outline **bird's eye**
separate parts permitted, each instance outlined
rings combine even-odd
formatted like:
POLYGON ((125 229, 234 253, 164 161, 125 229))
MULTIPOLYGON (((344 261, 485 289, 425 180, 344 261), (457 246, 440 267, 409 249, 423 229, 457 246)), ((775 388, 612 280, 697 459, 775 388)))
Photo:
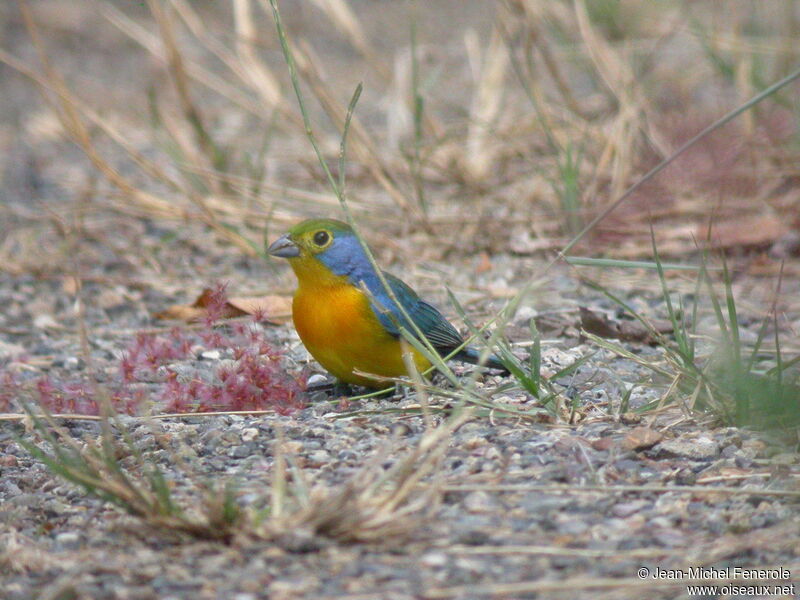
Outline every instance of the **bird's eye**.
POLYGON ((313 240, 314 244, 320 247, 324 246, 328 242, 330 237, 327 231, 319 231, 314 234, 313 240))

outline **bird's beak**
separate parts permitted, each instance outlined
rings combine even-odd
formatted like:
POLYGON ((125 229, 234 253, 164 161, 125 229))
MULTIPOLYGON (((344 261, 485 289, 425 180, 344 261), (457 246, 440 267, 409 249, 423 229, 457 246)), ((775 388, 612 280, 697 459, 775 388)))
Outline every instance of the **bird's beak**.
POLYGON ((279 238, 268 247, 267 253, 273 256, 284 258, 294 258, 300 256, 300 249, 289 237, 287 234, 279 238))

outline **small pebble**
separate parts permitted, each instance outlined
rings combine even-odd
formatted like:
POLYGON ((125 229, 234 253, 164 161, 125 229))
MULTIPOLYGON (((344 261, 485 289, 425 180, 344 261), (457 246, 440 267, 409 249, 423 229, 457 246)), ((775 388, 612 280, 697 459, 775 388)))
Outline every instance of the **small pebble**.
POLYGON ((442 552, 429 552, 420 557, 420 563, 429 568, 440 568, 446 566, 448 562, 448 556, 442 552))
POLYGON ((67 532, 63 532, 56 535, 54 541, 60 546, 65 549, 76 549, 80 544, 80 534, 68 531, 67 532))
POLYGON ((259 433, 258 429, 254 428, 244 428, 241 433, 241 437, 242 441, 246 442, 250 442, 254 440, 258 437, 259 433))
POLYGON ((463 501, 463 505, 466 510, 471 513, 488 513, 497 509, 500 504, 496 498, 488 493, 483 491, 476 491, 468 494, 463 501))

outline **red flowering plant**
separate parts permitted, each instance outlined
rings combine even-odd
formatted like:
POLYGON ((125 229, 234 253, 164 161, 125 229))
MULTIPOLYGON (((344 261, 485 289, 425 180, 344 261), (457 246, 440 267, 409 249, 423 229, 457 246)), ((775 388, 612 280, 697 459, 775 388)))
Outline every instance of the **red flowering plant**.
MULTIPOLYGON (((303 408, 305 399, 305 377, 288 374, 282 353, 265 338, 262 325, 263 313, 255 313, 251 319, 226 322, 222 318, 226 301, 226 285, 219 284, 212 290, 200 329, 174 327, 164 334, 139 333, 121 354, 118 363, 118 372, 111 382, 103 384, 103 390, 115 412, 135 415, 151 412, 169 413, 274 410, 282 415, 303 408)), ((46 376, 36 380, 34 397, 42 407, 53 413, 93 415, 100 414, 101 405, 98 384, 91 379, 67 380, 46 376)), ((13 373, 5 370, 0 373, 0 412, 9 412, 16 398, 22 397, 25 387, 13 373)))

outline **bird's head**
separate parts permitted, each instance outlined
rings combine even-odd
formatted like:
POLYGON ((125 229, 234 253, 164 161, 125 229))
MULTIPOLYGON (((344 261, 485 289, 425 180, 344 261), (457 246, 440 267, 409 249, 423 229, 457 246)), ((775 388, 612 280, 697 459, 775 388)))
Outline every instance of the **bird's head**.
POLYGON ((300 276, 300 271, 310 268, 316 263, 321 263, 336 275, 350 275, 359 268, 364 268, 368 261, 353 230, 346 222, 330 219, 310 219, 297 224, 268 247, 267 253, 274 256, 288 259, 296 273, 300 276))

